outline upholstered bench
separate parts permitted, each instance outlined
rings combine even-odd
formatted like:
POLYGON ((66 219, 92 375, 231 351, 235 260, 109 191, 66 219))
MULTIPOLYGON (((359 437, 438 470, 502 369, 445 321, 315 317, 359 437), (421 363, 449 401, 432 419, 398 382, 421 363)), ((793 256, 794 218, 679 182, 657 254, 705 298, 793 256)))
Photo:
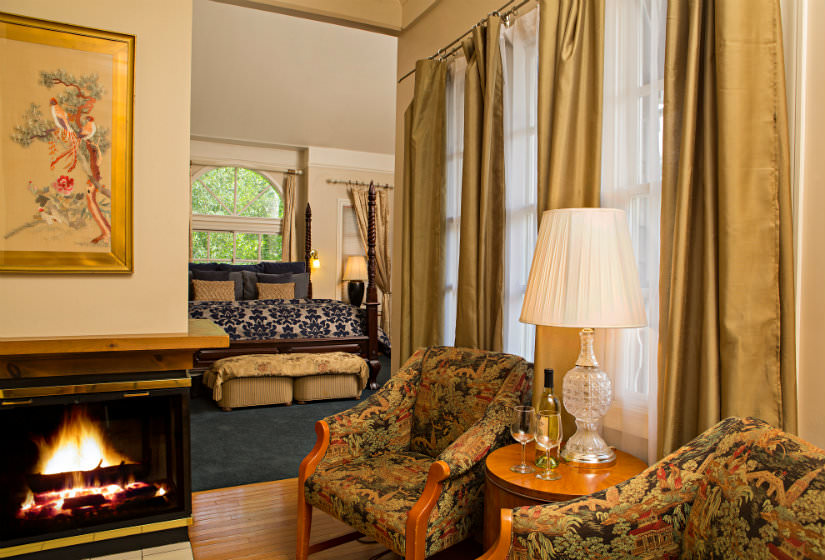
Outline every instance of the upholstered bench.
POLYGON ((359 398, 368 380, 369 370, 367 363, 359 355, 343 352, 324 353, 254 354, 230 357, 216 361, 204 375, 203 382, 213 391, 213 398, 223 410, 241 407, 278 404, 292 404, 293 400, 301 404, 308 401, 327 399, 359 398))

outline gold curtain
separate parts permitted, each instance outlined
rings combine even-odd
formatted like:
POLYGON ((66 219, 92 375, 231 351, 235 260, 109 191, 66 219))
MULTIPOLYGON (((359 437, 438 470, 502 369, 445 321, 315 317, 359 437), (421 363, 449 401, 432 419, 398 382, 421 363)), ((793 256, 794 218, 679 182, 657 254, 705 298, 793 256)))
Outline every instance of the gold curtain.
POLYGON ((793 267, 787 116, 779 0, 669 0, 665 70, 663 183, 662 187, 658 451, 660 456, 674 449, 723 418, 734 415, 759 417, 792 433, 796 428, 793 267))
MULTIPOLYGON (((538 137, 538 224, 544 211, 558 208, 575 207, 598 207, 600 198, 604 30, 604 0, 540 0, 539 52, 538 137)), ((560 393, 564 374, 574 367, 580 346, 577 329, 538 326, 536 333, 534 388, 534 403, 538 401, 543 385, 545 368, 555 368, 556 392, 560 393)), ((575 431, 572 417, 565 412, 564 431, 569 435, 575 431)))
POLYGON ((598 207, 600 188, 604 31, 604 0, 540 0, 539 51, 538 146, 538 217, 546 210, 569 207, 598 207))
POLYGON ((505 186, 503 118, 503 77, 499 40, 501 21, 499 15, 490 16, 485 25, 477 26, 463 44, 467 65, 465 73, 464 140, 460 234, 455 345, 497 351, 502 350, 502 299, 504 275, 505 186))
POLYGON ((440 344, 441 340, 443 261, 444 184, 445 178, 444 157, 446 129, 446 62, 435 60, 419 60, 416 65, 414 98, 405 114, 405 145, 402 247, 402 258, 401 331, 398 350, 402 364, 417 347, 440 344))
POLYGON ((282 226, 282 261, 292 261, 297 258, 297 250, 295 228, 296 185, 296 175, 292 173, 288 173, 284 175, 283 190, 283 199, 284 205, 282 226))
MULTIPOLYGON (((375 222, 376 234, 376 283, 381 292, 381 327, 389 336, 390 330, 391 304, 391 262, 389 254, 390 241, 389 224, 390 211, 387 190, 383 188, 376 188, 375 222)), ((364 186, 354 186, 350 188, 362 242, 367 250, 368 228, 368 204, 369 188, 364 186)))

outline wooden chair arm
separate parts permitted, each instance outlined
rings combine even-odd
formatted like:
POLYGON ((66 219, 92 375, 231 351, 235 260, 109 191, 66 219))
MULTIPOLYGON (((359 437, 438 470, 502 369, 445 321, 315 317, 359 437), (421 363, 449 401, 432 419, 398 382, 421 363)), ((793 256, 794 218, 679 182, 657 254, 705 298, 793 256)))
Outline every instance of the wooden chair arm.
POLYGON ((500 532, 496 542, 481 556, 476 560, 506 560, 510 549, 512 528, 512 510, 508 508, 501 509, 500 532))
POLYGON ((442 482, 450 475, 450 467, 443 461, 436 461, 431 465, 422 495, 409 511, 406 526, 406 560, 424 560, 425 556, 427 526, 430 514, 437 502, 442 490, 442 482))
POLYGON ((315 431, 317 435, 316 443, 311 451, 302 461, 299 468, 299 492, 303 494, 304 483, 308 477, 312 475, 323 458, 329 446, 330 440, 330 430, 329 426, 325 420, 318 420, 315 425, 315 431))

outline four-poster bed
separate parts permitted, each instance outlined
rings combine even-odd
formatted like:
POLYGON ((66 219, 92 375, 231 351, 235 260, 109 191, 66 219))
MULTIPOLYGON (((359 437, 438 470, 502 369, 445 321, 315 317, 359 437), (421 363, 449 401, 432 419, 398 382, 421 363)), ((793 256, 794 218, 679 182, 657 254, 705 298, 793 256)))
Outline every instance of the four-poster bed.
MULTIPOLYGON (((367 247, 368 276, 365 309, 360 311, 365 315, 362 322, 363 326, 359 334, 342 336, 329 332, 326 336, 306 337, 296 336, 294 329, 286 329, 290 332, 282 337, 272 337, 249 339, 248 337, 234 336, 232 329, 226 329, 226 324, 221 325, 229 332, 231 340, 229 348, 204 348, 194 354, 194 368, 207 368, 220 358, 249 354, 346 352, 358 354, 367 361, 370 371, 368 386, 373 389, 377 388, 377 376, 381 366, 378 360, 379 344, 378 311, 379 303, 375 280, 376 260, 375 246, 376 242, 375 208, 376 192, 375 185, 371 183, 368 198, 368 224, 367 247)), ((284 303, 293 307, 303 305, 313 320, 318 320, 319 310, 325 305, 335 305, 341 303, 324 300, 313 300, 310 259, 312 232, 312 215, 309 202, 306 207, 305 220, 306 228, 304 261, 306 270, 310 275, 307 299, 297 303, 284 303)), ((386 335, 380 332, 387 344, 386 335)), ((341 314, 335 312, 336 318, 341 314)))

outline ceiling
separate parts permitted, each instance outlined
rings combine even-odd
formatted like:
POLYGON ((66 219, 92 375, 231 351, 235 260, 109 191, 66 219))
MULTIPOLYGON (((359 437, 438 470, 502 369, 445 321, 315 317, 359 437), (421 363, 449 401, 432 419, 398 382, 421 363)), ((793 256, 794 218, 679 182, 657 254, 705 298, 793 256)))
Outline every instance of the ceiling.
POLYGON ((327 22, 397 36, 428 9, 439 0, 213 0, 219 2, 260 9, 314 20, 327 22))

